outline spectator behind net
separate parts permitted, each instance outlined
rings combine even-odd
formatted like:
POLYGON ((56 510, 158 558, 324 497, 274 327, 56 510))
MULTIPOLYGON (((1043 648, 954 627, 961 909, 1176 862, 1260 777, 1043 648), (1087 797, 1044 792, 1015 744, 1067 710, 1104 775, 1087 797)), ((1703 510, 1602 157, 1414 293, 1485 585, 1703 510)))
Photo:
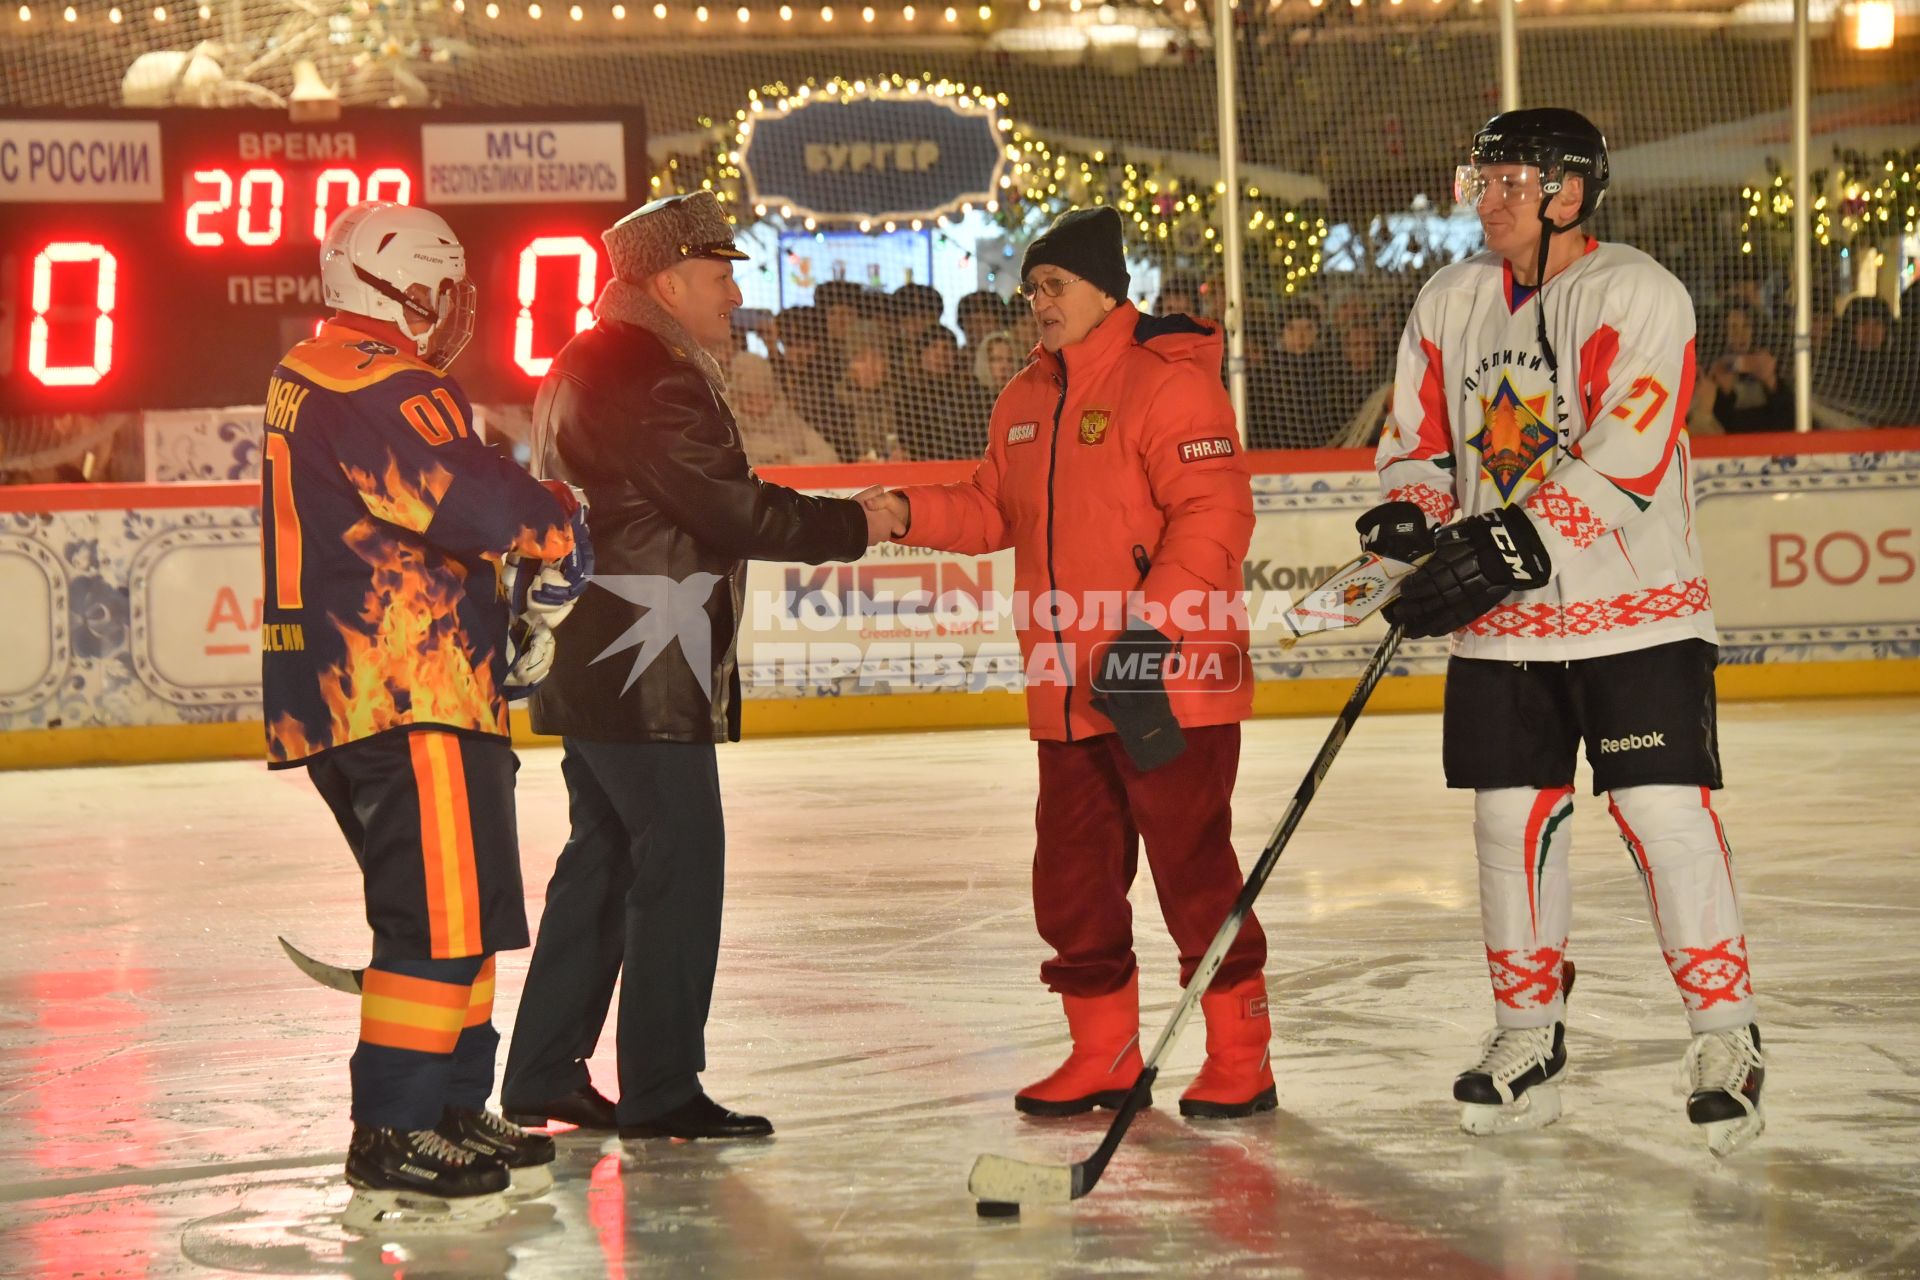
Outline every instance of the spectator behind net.
POLYGON ((831 440, 845 462, 895 459, 899 446, 896 407, 897 386, 893 380, 887 331, 882 325, 860 319, 846 330, 844 380, 836 392, 843 414, 844 437, 831 440))
POLYGON ((838 279, 822 282, 814 288, 813 304, 824 319, 826 334, 831 344, 843 344, 847 331, 860 319, 866 290, 852 282, 838 279))
POLYGON ((803 421, 830 443, 851 433, 844 421, 845 415, 836 395, 840 370, 837 348, 827 333, 825 317, 818 307, 802 306, 780 314, 777 326, 779 353, 776 369, 786 400, 803 421))
POLYGON ((1008 324, 1008 307, 999 294, 989 290, 981 290, 963 296, 957 305, 957 321, 967 348, 970 352, 994 334, 1005 331, 1008 324))
POLYGON ((1192 276, 1178 273, 1169 273, 1163 280, 1161 291, 1155 303, 1154 312, 1155 316, 1176 315, 1198 316, 1202 314, 1200 282, 1192 276))
POLYGON ((923 333, 913 362, 908 368, 897 398, 900 437, 909 457, 915 460, 976 458, 985 450, 987 437, 986 428, 993 400, 985 396, 964 367, 956 336, 943 326, 934 326, 923 333))
POLYGON ((924 284, 908 283, 896 288, 890 296, 892 315, 902 337, 905 348, 917 352, 920 339, 940 325, 945 306, 944 298, 937 289, 924 284))
POLYGON ((735 409, 748 459, 756 466, 833 465, 840 459, 830 443, 801 417, 786 400, 770 361, 756 353, 736 354, 729 371, 731 405, 735 409))
POLYGON ((1729 307, 1723 318, 1724 332, 1722 352, 1707 369, 1713 389, 1713 416, 1727 433, 1741 433, 1790 430, 1793 424, 1793 398, 1790 384, 1774 352, 1757 347, 1758 327, 1753 309, 1743 302, 1729 307))
POLYGON ((1279 309, 1280 333, 1268 380, 1272 389, 1268 411, 1254 414, 1249 427, 1249 448, 1261 449, 1323 447, 1335 436, 1344 418, 1337 405, 1331 404, 1331 373, 1328 354, 1321 345, 1321 310, 1312 297, 1288 297, 1279 309))
POLYGON ((1007 383, 1026 363, 1027 351, 1011 333, 1002 331, 983 338, 975 355, 972 368, 973 378, 995 400, 1007 383))
POLYGON ((1340 327, 1340 347, 1332 362, 1327 409, 1335 427, 1343 427, 1376 391, 1392 379, 1393 371, 1382 345, 1379 323, 1371 308, 1348 303, 1341 308, 1345 320, 1340 327))
POLYGON ((1845 306, 1837 330, 1827 348, 1825 368, 1816 375, 1816 387, 1822 399, 1867 426, 1904 425, 1915 417, 1914 372, 1904 369, 1894 339, 1894 321, 1889 304, 1876 296, 1855 296, 1845 306))

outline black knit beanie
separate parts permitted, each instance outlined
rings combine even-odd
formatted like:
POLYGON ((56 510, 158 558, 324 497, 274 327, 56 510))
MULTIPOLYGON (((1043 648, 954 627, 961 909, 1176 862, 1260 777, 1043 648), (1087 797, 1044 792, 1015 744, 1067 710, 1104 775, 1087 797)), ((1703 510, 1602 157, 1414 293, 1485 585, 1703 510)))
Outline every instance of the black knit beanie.
POLYGON ((1020 267, 1023 281, 1040 265, 1052 264, 1086 280, 1119 302, 1127 299, 1130 282, 1123 242, 1121 217, 1112 207, 1102 206, 1069 211, 1059 216, 1048 230, 1029 244, 1020 267))

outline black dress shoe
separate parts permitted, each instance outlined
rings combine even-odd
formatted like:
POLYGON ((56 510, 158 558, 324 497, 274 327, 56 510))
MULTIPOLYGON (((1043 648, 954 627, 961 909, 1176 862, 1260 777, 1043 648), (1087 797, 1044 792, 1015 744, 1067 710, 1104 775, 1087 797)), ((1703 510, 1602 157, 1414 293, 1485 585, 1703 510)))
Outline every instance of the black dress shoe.
POLYGON ((752 1138, 771 1136, 774 1132, 772 1124, 765 1117, 739 1114, 726 1109, 699 1091, 687 1101, 646 1121, 619 1125, 617 1134, 623 1139, 667 1138, 698 1139, 752 1138))
POLYGON ((521 1126, 540 1127, 556 1121, 573 1125, 583 1130, 614 1130, 617 1126, 615 1104, 601 1094, 589 1083, 567 1094, 546 1101, 528 1105, 503 1101, 502 1109, 508 1121, 521 1126))

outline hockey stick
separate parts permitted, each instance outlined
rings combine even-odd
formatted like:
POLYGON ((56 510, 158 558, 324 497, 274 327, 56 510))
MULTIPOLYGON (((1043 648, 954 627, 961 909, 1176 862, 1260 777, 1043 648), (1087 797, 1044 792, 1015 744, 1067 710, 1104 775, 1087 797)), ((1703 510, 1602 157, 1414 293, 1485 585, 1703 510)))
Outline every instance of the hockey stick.
POLYGON ((306 954, 281 935, 278 940, 290 960, 305 975, 321 985, 343 993, 357 995, 362 993, 364 969, 350 969, 325 963, 306 954))
POLYGON ((1402 640, 1398 625, 1389 628, 1300 784, 1286 812, 1248 876, 1229 913, 1213 939, 1101 1143, 1089 1157, 1070 1166, 1039 1164, 991 1154, 978 1156, 970 1174, 967 1188, 984 1205, 1063 1204, 1087 1195, 1098 1182, 1139 1110, 1147 1104, 1161 1060, 1177 1039, 1202 993, 1208 988, 1281 855, 1402 640))

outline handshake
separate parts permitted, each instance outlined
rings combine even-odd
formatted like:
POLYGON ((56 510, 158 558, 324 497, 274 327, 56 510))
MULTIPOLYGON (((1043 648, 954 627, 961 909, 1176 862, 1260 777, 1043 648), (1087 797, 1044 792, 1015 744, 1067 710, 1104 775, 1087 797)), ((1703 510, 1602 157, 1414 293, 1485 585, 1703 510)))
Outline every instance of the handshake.
POLYGON ((911 518, 910 505, 904 494, 876 485, 855 494, 852 499, 861 503, 866 513, 868 546, 901 536, 907 532, 911 518))

